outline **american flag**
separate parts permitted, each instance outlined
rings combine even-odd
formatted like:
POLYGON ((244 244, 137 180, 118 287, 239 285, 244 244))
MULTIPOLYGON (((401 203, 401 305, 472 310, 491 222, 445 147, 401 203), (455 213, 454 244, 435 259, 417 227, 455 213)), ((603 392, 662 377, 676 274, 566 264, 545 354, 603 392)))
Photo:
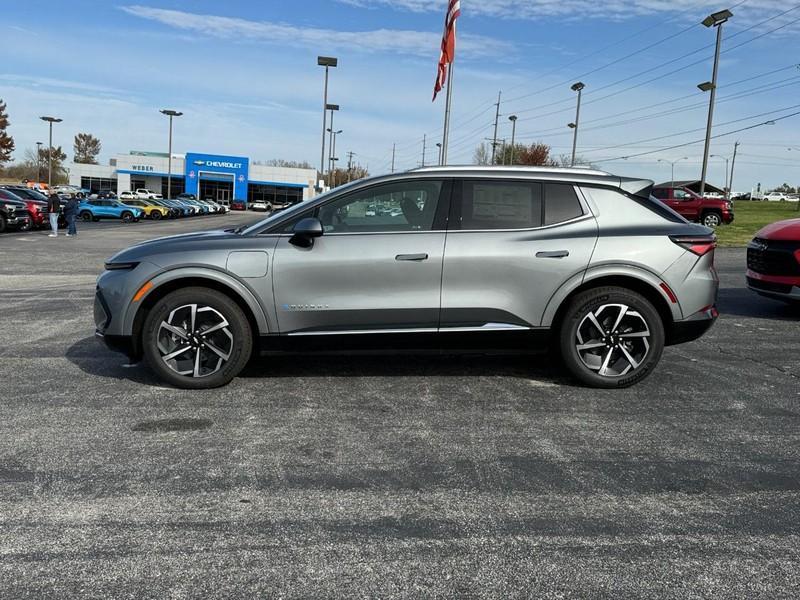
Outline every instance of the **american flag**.
POLYGON ((453 62, 455 57, 456 35, 456 20, 460 15, 460 0, 449 0, 445 23, 437 74, 433 95, 434 102, 437 95, 443 88, 447 79, 449 65, 453 62))

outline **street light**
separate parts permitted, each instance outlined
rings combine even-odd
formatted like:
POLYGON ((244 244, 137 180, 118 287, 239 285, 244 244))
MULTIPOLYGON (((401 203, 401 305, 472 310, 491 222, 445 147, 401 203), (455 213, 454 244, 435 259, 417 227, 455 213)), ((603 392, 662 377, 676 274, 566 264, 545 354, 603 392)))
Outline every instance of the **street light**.
POLYGON ((708 158, 719 158, 725 160, 725 186, 726 194, 730 194, 729 183, 729 164, 730 158, 720 155, 711 154, 708 158))
POLYGON ((571 167, 575 165, 577 141, 580 114, 580 110, 582 90, 585 88, 585 84, 581 82, 577 82, 571 86, 571 91, 576 91, 578 95, 577 100, 576 120, 569 126, 574 130, 571 163, 571 167))
POLYGON ((698 85, 699 89, 704 92, 710 92, 709 106, 701 178, 699 193, 701 197, 704 195, 708 164, 715 101, 717 85, 717 81, 722 34, 722 25, 734 14, 729 10, 726 9, 712 14, 705 18, 702 23, 706 28, 717 27, 715 54, 712 76, 712 80, 698 85))
MULTIPOLYGON (((330 128, 326 128, 328 132, 332 132, 334 124, 334 112, 339 110, 339 104, 326 104, 326 109, 330 111, 330 128)), ((331 163, 331 159, 334 155, 332 147, 333 137, 331 133, 331 138, 329 146, 329 173, 333 166, 331 163)))
POLYGON ((60 123, 64 119, 47 116, 43 116, 39 118, 44 121, 49 123, 49 137, 48 160, 48 191, 51 189, 52 185, 52 138, 53 123, 60 123))
POLYGON ((41 158, 41 147, 43 144, 43 142, 36 142, 37 150, 37 187, 41 182, 41 164, 40 166, 41 158))
POLYGON ((442 162, 442 143, 436 143, 436 145, 438 149, 438 162, 437 164, 441 166, 442 162))
POLYGON ((167 200, 171 200, 171 168, 172 146, 173 117, 178 117, 183 115, 183 113, 178 111, 167 109, 161 109, 159 112, 169 117, 169 124, 168 167, 168 173, 167 177, 168 179, 167 200))
POLYGON ((515 114, 508 117, 512 124, 511 150, 511 154, 510 161, 511 165, 514 165, 515 153, 515 134, 516 122, 518 118, 515 114))
POLYGON ((327 131, 331 133, 331 155, 330 160, 331 162, 329 171, 331 188, 335 186, 335 162, 338 161, 335 150, 336 144, 336 139, 338 135, 342 133, 342 130, 333 131, 330 127, 327 131))
POLYGON ((688 160, 688 157, 681 157, 681 158, 671 161, 664 159, 658 159, 657 163, 658 162, 663 162, 671 165, 671 179, 670 188, 674 187, 674 165, 682 160, 688 160))
POLYGON ((332 57, 318 56, 317 65, 325 67, 325 79, 324 88, 323 111, 322 138, 322 142, 320 166, 320 176, 324 175, 325 153, 325 136, 327 124, 328 89, 329 71, 330 67, 338 67, 338 58, 332 57))

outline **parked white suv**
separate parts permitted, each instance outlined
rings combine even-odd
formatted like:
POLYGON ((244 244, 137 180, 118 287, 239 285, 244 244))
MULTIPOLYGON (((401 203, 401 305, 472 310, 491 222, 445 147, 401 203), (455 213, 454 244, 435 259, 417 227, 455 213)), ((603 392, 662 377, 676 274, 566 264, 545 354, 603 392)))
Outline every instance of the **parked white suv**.
POLYGON ((138 199, 138 197, 136 193, 131 191, 124 191, 119 194, 118 198, 120 201, 127 200, 131 200, 138 199))
POLYGON ((135 191, 137 199, 151 199, 158 200, 162 199, 162 195, 154 192, 148 189, 140 188, 135 191))
POLYGON ((768 201, 786 201, 788 196, 782 192, 774 191, 768 193, 763 196, 763 200, 768 201))

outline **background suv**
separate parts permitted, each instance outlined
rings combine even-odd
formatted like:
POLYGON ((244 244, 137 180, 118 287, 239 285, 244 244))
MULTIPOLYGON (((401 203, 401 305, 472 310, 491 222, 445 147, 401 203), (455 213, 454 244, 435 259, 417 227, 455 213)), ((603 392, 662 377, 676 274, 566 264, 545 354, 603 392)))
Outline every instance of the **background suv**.
POLYGON ((0 233, 4 232, 8 229, 23 230, 31 229, 32 221, 25 204, 19 197, 4 189, 0 189, 0 233))
POLYGON ((702 197, 686 187, 673 187, 669 185, 661 184, 654 187, 652 191, 653 196, 674 210, 689 221, 699 222, 708 227, 716 227, 722 224, 730 224, 734 219, 733 204, 728 200, 708 197, 702 197))
POLYGON ((253 353, 359 349, 435 348, 443 351, 530 350, 552 343, 575 378, 595 387, 628 387, 648 375, 658 363, 664 346, 697 338, 715 321, 718 280, 713 265, 715 238, 711 229, 689 222, 650 197, 652 183, 589 170, 479 167, 423 169, 351 183, 265 219, 246 229, 198 233, 149 241, 119 252, 106 263, 106 271, 98 278, 94 316, 98 335, 110 346, 143 358, 162 379, 182 388, 206 388, 225 384, 240 372, 253 353))
POLYGON ((26 186, 0 186, 1 187, 20 199, 25 205, 31 219, 31 228, 46 228, 50 226, 49 222, 48 201, 47 196, 37 191, 26 186))
POLYGON ((144 210, 138 207, 130 206, 121 203, 115 200, 85 200, 80 202, 78 209, 78 217, 85 221, 98 221, 105 218, 120 219, 125 222, 138 221, 144 216, 144 210))

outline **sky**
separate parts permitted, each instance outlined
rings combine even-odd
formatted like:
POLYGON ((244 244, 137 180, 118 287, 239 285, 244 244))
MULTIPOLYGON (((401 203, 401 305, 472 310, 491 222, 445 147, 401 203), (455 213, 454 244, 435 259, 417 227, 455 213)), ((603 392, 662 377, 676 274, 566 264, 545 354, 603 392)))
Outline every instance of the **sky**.
MULTIPOLYGON (((168 107, 185 113, 175 123, 173 152, 201 152, 247 156, 254 160, 279 158, 320 164, 324 69, 316 65, 317 55, 338 56, 339 66, 330 72, 329 102, 339 104, 337 154, 343 164, 348 152, 374 175, 390 171, 393 143, 397 171, 421 164, 425 137, 426 162, 435 161, 444 113, 444 95, 431 102, 446 0, 260 0, 194 1, 0 0, 0 96, 7 104, 18 160, 38 141, 47 142, 47 126, 37 117, 50 114, 64 120, 54 128, 54 144, 63 146, 71 158, 73 136, 80 131, 95 134, 103 144, 100 162, 131 150, 167 151, 167 120, 157 110, 168 107)), ((791 0, 738 0, 729 5, 687 0, 463 0, 453 78, 453 110, 449 163, 470 164, 477 144, 492 136, 498 93, 502 90, 498 137, 511 140, 511 115, 517 115, 516 141, 547 143, 555 155, 570 154, 576 102, 571 83, 584 82, 577 153, 587 162, 617 174, 669 181, 675 159, 675 179, 699 179, 709 97, 695 86, 711 79, 715 33, 699 23, 710 12, 729 7, 735 15, 724 27, 709 174, 709 182, 722 187, 735 142, 739 141, 733 191, 748 191, 760 183, 764 189, 784 183, 800 184, 800 113, 800 51, 800 5, 791 0)))

